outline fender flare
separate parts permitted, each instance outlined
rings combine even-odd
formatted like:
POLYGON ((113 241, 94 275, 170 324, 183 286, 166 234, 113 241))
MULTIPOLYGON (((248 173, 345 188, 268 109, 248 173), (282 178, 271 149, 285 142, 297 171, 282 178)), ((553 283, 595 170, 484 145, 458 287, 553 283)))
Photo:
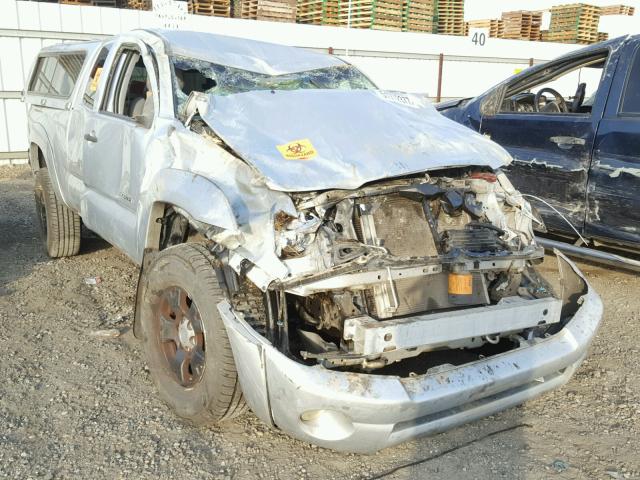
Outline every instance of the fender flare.
POLYGON ((165 204, 172 205, 181 209, 188 213, 192 219, 197 221, 233 232, 237 232, 239 228, 232 206, 224 193, 215 183, 203 176, 185 171, 171 168, 161 170, 154 176, 149 185, 145 188, 146 194, 142 200, 143 206, 140 213, 139 222, 139 239, 138 244, 139 260, 141 262, 145 248, 153 247, 151 240, 154 236, 153 231, 155 225, 153 221, 155 206, 165 204))
POLYGON ((31 147, 34 145, 41 151, 46 163, 50 178, 53 184, 55 193, 60 197, 60 188, 58 180, 56 160, 54 152, 45 129, 40 123, 31 122, 29 126, 29 140, 30 144, 29 153, 29 161, 33 174, 40 168, 36 152, 31 147))
POLYGON ((42 152, 53 188, 57 198, 66 203, 67 197, 61 186, 59 175, 61 171, 65 172, 64 166, 60 166, 56 163, 61 159, 56 158, 54 151, 45 128, 39 123, 31 122, 29 126, 29 162, 33 175, 40 168, 39 164, 39 160, 37 156, 37 148, 42 152))

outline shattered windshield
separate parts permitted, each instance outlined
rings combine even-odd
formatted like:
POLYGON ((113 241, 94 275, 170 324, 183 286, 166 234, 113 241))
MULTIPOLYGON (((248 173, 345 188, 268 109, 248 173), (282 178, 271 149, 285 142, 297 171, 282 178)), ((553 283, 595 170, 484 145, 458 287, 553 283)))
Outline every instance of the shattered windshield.
POLYGON ((343 65, 280 75, 268 75, 230 67, 192 58, 176 56, 172 60, 175 74, 173 79, 179 113, 184 103, 193 90, 215 95, 228 95, 259 90, 331 89, 349 90, 354 89, 372 89, 376 86, 355 67, 347 64, 343 65))

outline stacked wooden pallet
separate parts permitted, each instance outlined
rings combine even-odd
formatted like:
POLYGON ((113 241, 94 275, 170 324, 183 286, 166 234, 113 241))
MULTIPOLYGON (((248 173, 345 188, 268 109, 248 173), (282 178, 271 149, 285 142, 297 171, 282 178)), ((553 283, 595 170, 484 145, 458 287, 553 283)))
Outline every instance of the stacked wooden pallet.
POLYGON ((540 29, 542 21, 542 12, 528 11, 512 11, 510 12, 503 12, 502 16, 503 26, 503 32, 501 38, 523 40, 538 40, 540 36, 540 29))
POLYGON ((587 44, 597 42, 598 36, 598 26, 600 14, 600 7, 580 3, 575 4, 552 6, 548 40, 552 42, 567 43, 578 43, 587 44))
POLYGON ((598 32, 597 37, 597 41, 599 42, 608 40, 609 36, 610 35, 606 32, 598 32))
POLYGON ((296 22, 296 0, 241 0, 240 5, 240 15, 233 15, 239 18, 247 19, 286 22, 296 22))
POLYGON ((472 20, 467 23, 467 29, 465 33, 468 35, 468 28, 476 28, 485 29, 489 30, 489 37, 496 38, 503 38, 504 26, 503 20, 499 19, 485 19, 481 20, 472 20))
POLYGON ((348 26, 352 28, 366 28, 384 30, 401 31, 403 27, 403 12, 405 0, 350 0, 298 0, 296 16, 298 23, 322 25, 348 26))
POLYGON ((600 11, 600 15, 622 15, 633 16, 635 11, 635 7, 631 6, 621 5, 610 5, 601 7, 600 11))
POLYGON ((151 0, 127 0, 127 4, 128 8, 132 9, 143 10, 151 10, 152 8, 152 4, 151 0))
POLYGON ((339 25, 339 20, 340 0, 298 0, 297 4, 296 17, 297 23, 320 25, 331 25, 335 26, 339 25))
POLYGON ((464 35, 465 31, 464 12, 464 0, 437 0, 436 14, 437 16, 437 34, 454 35, 464 35))
POLYGON ((351 0, 350 7, 348 1, 341 0, 339 12, 339 25, 354 28, 368 28, 382 30, 401 31, 403 26, 403 14, 404 0, 351 0))
POLYGON ((231 13, 231 0, 188 0, 188 12, 193 14, 211 16, 230 17, 231 13))
POLYGON ((403 31, 412 31, 430 33, 435 33, 437 30, 436 7, 436 0, 404 0, 403 11, 403 31))

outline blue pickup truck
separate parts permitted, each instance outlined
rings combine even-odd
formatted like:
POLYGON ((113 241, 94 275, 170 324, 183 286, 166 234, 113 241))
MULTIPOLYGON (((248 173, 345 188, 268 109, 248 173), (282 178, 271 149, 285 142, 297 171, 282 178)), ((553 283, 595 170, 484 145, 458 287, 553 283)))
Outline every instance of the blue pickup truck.
POLYGON ((636 252, 640 251, 640 35, 617 38, 578 50, 546 63, 534 66, 506 80, 477 97, 442 103, 437 106, 442 114, 490 137, 508 150, 514 159, 508 169, 511 180, 520 191, 541 198, 531 200, 541 214, 549 231, 557 235, 577 238, 575 229, 592 245, 603 244, 636 252), (570 221, 575 230, 558 214, 556 210, 570 221))

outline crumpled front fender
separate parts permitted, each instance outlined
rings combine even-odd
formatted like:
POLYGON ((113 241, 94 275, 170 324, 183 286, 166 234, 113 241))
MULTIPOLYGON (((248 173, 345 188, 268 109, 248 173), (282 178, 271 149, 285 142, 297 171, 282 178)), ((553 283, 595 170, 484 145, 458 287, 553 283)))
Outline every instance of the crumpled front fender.
POLYGON ((148 188, 150 204, 161 202, 170 204, 178 207, 189 213, 194 220, 210 225, 233 231, 238 231, 238 225, 232 208, 224 193, 215 183, 201 175, 191 173, 187 171, 170 168, 166 168, 159 171, 152 181, 152 185, 148 188))

